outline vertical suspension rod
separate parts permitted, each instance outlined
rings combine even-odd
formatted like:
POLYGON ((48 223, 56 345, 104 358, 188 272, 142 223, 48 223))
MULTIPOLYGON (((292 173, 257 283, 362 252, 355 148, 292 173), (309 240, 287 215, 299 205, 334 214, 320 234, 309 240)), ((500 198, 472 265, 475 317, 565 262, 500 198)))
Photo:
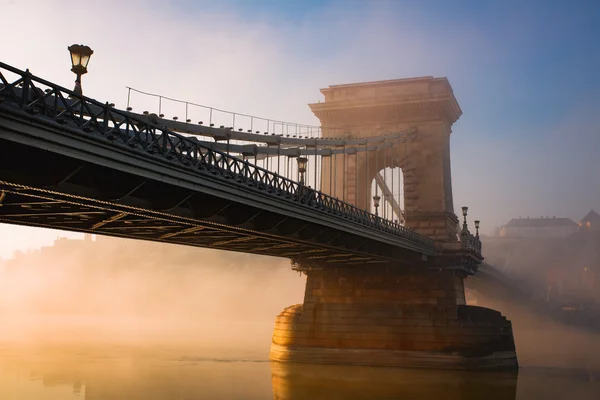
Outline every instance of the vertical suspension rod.
MULTIPOLYGON (((384 139, 383 153, 384 161, 383 159, 384 181, 385 185, 387 186, 386 174, 387 164, 387 150, 385 138, 384 139)), ((388 199, 389 193, 384 194, 384 219, 387 219, 387 211, 389 204, 388 199)))
POLYGON ((330 168, 329 175, 329 195, 332 196, 333 196, 332 190, 333 172, 333 159, 334 155, 332 152, 329 156, 329 170, 330 168))
POLYGON ((346 202, 347 193, 346 176, 347 163, 346 156, 346 144, 344 141, 344 145, 343 152, 344 150, 343 157, 343 189, 343 201, 346 202))
MULTIPOLYGON (((393 199, 395 198, 394 187, 394 181, 395 161, 394 156, 393 149, 394 151, 394 147, 392 144, 391 151, 391 157, 392 161, 391 174, 392 172, 391 181, 391 194, 393 199)), ((399 222, 400 216, 397 215, 397 219, 399 222)), ((392 216, 393 218, 394 211, 393 209, 392 212, 392 216)))
POLYGON ((366 162, 365 175, 365 184, 366 188, 365 193, 365 200, 366 198, 365 209, 366 211, 371 212, 370 201, 369 197, 370 187, 368 180, 369 174, 369 168, 368 143, 368 139, 365 143, 366 162))
POLYGON ((279 137, 278 139, 278 145, 277 162, 277 173, 279 176, 280 172, 280 167, 281 145, 281 141, 279 137))
POLYGON ((355 169, 354 173, 355 179, 355 191, 354 189, 355 194, 355 198, 354 202, 356 207, 358 204, 358 200, 359 180, 359 171, 358 164, 359 166, 358 155, 359 157, 358 147, 356 147, 355 149, 354 147, 355 153, 355 158, 354 156, 355 164, 355 169))
POLYGON ((314 155, 315 162, 314 181, 314 189, 317 190, 318 190, 317 183, 317 169, 318 164, 317 155, 317 139, 314 139, 315 150, 314 155))

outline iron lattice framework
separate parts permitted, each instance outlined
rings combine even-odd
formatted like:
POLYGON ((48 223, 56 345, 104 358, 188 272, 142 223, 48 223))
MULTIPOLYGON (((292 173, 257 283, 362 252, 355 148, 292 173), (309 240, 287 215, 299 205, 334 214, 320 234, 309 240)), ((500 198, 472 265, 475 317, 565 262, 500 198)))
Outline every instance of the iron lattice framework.
POLYGON ((99 102, 32 75, 29 71, 22 71, 0 62, 0 108, 24 110, 33 118, 54 123, 75 130, 92 139, 102 141, 131 154, 159 157, 178 167, 194 173, 200 178, 206 174, 270 196, 286 200, 304 208, 336 217, 355 224, 357 228, 366 227, 416 245, 426 253, 434 254, 435 250, 435 241, 400 225, 377 216, 331 196, 221 151, 203 145, 196 140, 171 131, 154 123, 148 118, 117 109, 112 104, 99 102), (15 74, 18 78, 10 82, 2 70, 15 74))

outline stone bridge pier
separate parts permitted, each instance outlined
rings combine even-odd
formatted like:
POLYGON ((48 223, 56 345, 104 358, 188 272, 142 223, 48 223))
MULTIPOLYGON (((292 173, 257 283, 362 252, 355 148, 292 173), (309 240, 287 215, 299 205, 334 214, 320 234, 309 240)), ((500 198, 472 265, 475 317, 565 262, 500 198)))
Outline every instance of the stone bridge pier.
POLYGON ((276 319, 270 358, 279 361, 384 366, 473 369, 518 369, 511 323, 495 310, 465 305, 464 281, 482 261, 480 242, 468 232, 466 225, 458 232, 459 220, 454 212, 450 167, 450 128, 462 113, 447 78, 418 78, 332 86, 321 90, 326 101, 309 105, 321 122, 325 137, 343 135, 348 138, 381 137, 413 127, 412 139, 374 145, 363 153, 348 148, 346 156, 324 160, 322 166, 322 186, 334 196, 364 208, 370 208, 371 182, 377 172, 386 167, 398 166, 402 169, 406 227, 436 240, 437 250, 434 257, 422 257, 421 261, 397 259, 381 264, 342 266, 324 260, 298 263, 292 260, 293 268, 307 274, 304 303, 286 308, 276 319))

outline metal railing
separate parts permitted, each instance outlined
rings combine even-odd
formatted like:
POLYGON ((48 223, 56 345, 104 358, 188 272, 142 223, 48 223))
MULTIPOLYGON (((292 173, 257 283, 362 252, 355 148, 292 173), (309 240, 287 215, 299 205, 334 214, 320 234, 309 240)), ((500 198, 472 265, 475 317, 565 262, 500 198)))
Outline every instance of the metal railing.
POLYGON ((469 232, 463 230, 460 235, 461 241, 461 248, 467 250, 473 251, 481 255, 482 249, 482 243, 479 237, 473 235, 469 232))
POLYGON ((290 200, 303 205, 398 237, 434 250, 435 244, 433 239, 423 236, 405 227, 377 216, 333 197, 218 150, 211 149, 189 138, 151 123, 149 118, 135 117, 129 112, 115 109, 112 104, 99 102, 32 75, 29 71, 22 71, 0 62, 0 108, 18 108, 41 119, 51 120, 63 125, 77 128, 87 135, 100 136, 117 145, 127 146, 131 149, 163 157, 198 172, 211 174, 261 191, 270 195, 290 200), (6 78, 3 70, 17 75, 17 79, 10 83, 6 78))

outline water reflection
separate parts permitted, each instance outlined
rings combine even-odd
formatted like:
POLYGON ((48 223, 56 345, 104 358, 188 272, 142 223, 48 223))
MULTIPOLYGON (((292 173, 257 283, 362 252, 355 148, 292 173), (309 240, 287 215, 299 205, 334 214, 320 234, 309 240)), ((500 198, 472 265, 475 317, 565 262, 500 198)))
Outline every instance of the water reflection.
POLYGON ((213 399, 250 400, 255 399, 300 400, 307 399, 381 400, 385 399, 420 400, 438 399, 457 400, 481 399, 488 400, 570 399, 577 400, 600 400, 600 374, 587 371, 545 370, 525 369, 517 373, 493 373, 458 371, 411 370, 388 368, 356 367, 270 363, 261 356, 255 357, 249 355, 245 359, 225 358, 222 351, 194 349, 160 350, 125 349, 109 347, 94 349, 65 349, 18 351, 0 350, 0 400, 163 400, 174 399, 197 400, 213 399))
POLYGON ((307 400, 316 398, 353 400, 372 399, 434 399, 463 400, 476 399, 497 400, 515 400, 517 390, 517 373, 450 371, 412 370, 388 368, 354 367, 271 363, 274 400, 307 400))
POLYGON ((198 352, 183 353, 124 351, 85 351, 60 354, 46 351, 25 354, 0 355, 0 399, 5 400, 124 400, 157 400, 180 399, 192 400, 225 399, 272 399, 269 361, 243 361, 227 360, 204 357, 198 352))

